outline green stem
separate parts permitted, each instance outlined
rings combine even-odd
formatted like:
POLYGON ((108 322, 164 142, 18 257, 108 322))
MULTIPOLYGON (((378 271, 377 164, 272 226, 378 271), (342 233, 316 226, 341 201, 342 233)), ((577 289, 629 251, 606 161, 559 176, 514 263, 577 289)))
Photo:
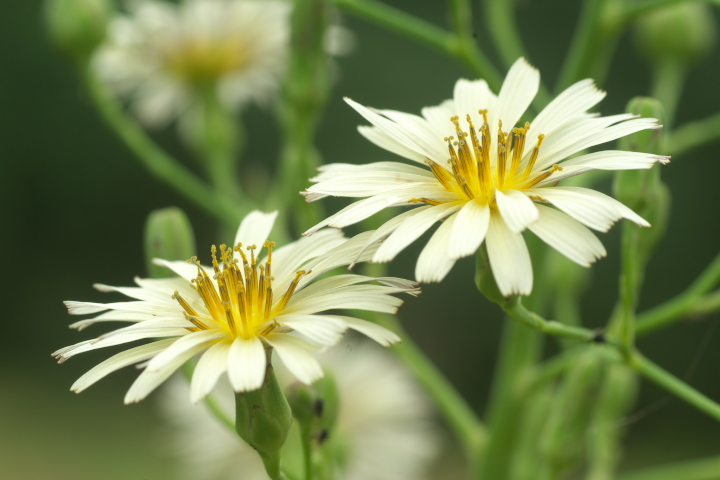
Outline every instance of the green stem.
POLYGON ((662 104, 664 111, 664 126, 669 130, 674 122, 676 112, 676 108, 682 92, 685 78, 685 68, 677 62, 669 61, 665 61, 656 67, 653 73, 651 92, 651 97, 656 98, 662 104))
POLYGON ((629 366, 646 378, 664 389, 717 420, 720 421, 720 405, 652 362, 648 359, 635 351, 630 361, 629 366))
POLYGON ((522 386, 538 357, 540 344, 538 332, 513 322, 506 322, 500 352, 500 356, 494 377, 488 411, 488 421, 492 434, 484 453, 482 464, 478 479, 502 479, 507 478, 512 462, 519 431, 520 420, 525 392, 522 386))
POLYGON ((636 324, 636 332, 638 335, 648 333, 683 319, 687 315, 693 312, 693 308, 698 300, 714 288, 720 281, 720 254, 718 254, 711 263, 695 281, 680 295, 650 310, 639 315, 636 324))
POLYGON ((623 3, 623 9, 621 15, 622 19, 626 23, 648 14, 658 9, 681 3, 684 3, 695 0, 638 0, 640 1, 628 2, 623 3))
POLYGON ((668 464, 629 472, 619 475, 618 480, 676 480, 680 479, 685 480, 717 480, 720 469, 720 457, 688 461, 672 464, 668 464))
POLYGON ((570 44, 570 48, 560 73, 556 91, 561 91, 580 79, 590 76, 593 67, 599 56, 600 51, 606 46, 603 40, 606 34, 604 23, 606 19, 604 13, 607 0, 587 0, 584 4, 573 38, 570 44))
POLYGON ((720 140, 720 113, 718 113, 706 118, 685 124, 670 133, 668 141, 668 153, 673 156, 681 155, 695 148, 720 140))
POLYGON ((628 348, 633 346, 635 338, 635 325, 636 321, 635 314, 640 284, 641 268, 639 264, 638 243, 638 226, 625 224, 623 229, 622 246, 622 270, 620 282, 620 307, 615 322, 611 322, 610 330, 615 333, 628 348))
POLYGON ((314 476, 313 467, 314 467, 313 456, 312 433, 309 422, 303 422, 300 427, 300 431, 304 469, 304 480, 313 480, 314 476))
MULTIPOLYGON (((520 57, 529 57, 522 43, 522 38, 514 18, 514 9, 515 2, 506 0, 485 0, 485 10, 486 24, 489 32, 504 64, 508 69, 520 57)), ((533 101, 535 108, 539 110, 550 102, 551 98, 545 86, 541 82, 538 93, 533 101)), ((455 3, 466 3, 466 0, 456 0, 455 3)))
POLYGON ((516 297, 507 301, 505 304, 501 305, 505 312, 514 320, 530 327, 535 330, 551 335, 559 337, 584 341, 594 341, 597 336, 597 332, 582 327, 566 325, 556 321, 549 321, 526 309, 522 304, 520 297, 516 297))
MULTIPOLYGON (((498 91, 502 82, 502 78, 489 60, 478 48, 474 40, 471 27, 463 26, 463 35, 456 35, 421 19, 395 8, 374 0, 333 0, 336 5, 344 10, 373 23, 417 41, 455 58, 468 67, 473 73, 486 80, 492 89, 498 91)), ((462 25, 468 25, 467 20, 462 19, 462 25)))
POLYGON ((182 195, 228 226, 236 226, 243 216, 243 210, 237 207, 233 200, 215 191, 200 179, 157 146, 135 122, 127 116, 119 103, 93 73, 89 68, 84 68, 81 72, 83 80, 92 100, 104 120, 134 155, 157 179, 173 188, 182 195))
MULTIPOLYGON (((206 396, 203 401, 213 415, 223 424, 228 427, 231 431, 235 432, 235 423, 227 414, 219 404, 212 394, 206 396)), ((194 367, 189 361, 182 366, 182 371, 187 380, 191 382, 194 367)))
POLYGON ((402 338, 402 343, 394 345, 391 350, 400 358, 432 398, 463 446, 468 459, 471 464, 475 461, 487 441, 488 434, 486 429, 466 402, 445 377, 414 342, 404 330, 396 318, 388 315, 375 314, 372 319, 378 324, 395 332, 402 338))

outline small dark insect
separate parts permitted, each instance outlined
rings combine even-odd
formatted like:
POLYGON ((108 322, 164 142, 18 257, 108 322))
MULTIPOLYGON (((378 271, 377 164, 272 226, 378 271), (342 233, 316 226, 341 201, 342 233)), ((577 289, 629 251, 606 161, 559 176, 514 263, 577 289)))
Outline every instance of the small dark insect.
POLYGON ((604 332, 600 331, 597 331, 593 337, 592 340, 593 343, 601 344, 605 344, 607 342, 607 338, 604 332))
POLYGON ((324 443, 329 437, 329 432, 327 429, 323 429, 317 433, 317 441, 320 445, 324 443))
POLYGON ((321 398, 317 398, 315 402, 314 407, 316 416, 320 418, 322 418, 324 411, 324 402, 321 398))

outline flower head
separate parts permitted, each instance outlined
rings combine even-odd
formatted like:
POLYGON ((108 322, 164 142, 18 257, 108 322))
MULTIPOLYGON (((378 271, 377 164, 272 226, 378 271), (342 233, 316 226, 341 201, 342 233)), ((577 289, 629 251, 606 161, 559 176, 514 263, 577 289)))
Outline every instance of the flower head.
POLYGON ((517 124, 538 90, 540 73, 521 58, 511 68, 498 96, 492 93, 484 80, 460 80, 455 84, 454 98, 434 107, 425 107, 421 117, 391 110, 372 110, 349 99, 345 100, 374 126, 358 128, 361 133, 378 146, 421 164, 424 168, 397 162, 382 162, 365 165, 332 164, 322 167, 305 194, 309 202, 327 196, 370 197, 350 205, 304 233, 308 235, 327 225, 339 228, 353 224, 389 206, 419 206, 386 222, 368 239, 368 245, 385 239, 371 260, 378 262, 388 261, 437 222, 444 220, 419 256, 415 274, 419 281, 441 281, 457 259, 473 254, 486 240, 489 258, 497 284, 504 295, 531 293, 532 287, 532 267, 522 232, 527 229, 576 263, 587 266, 606 253, 601 243, 586 227, 606 232, 614 222, 624 217, 642 226, 650 226, 645 220, 611 197, 587 188, 555 186, 562 179, 596 169, 609 170, 650 168, 657 161, 665 163, 668 157, 636 152, 602 151, 571 157, 585 149, 646 129, 660 128, 656 120, 624 114, 604 117, 586 113, 606 95, 589 80, 580 81, 561 93, 532 122, 517 124))
POLYGON ((162 125, 183 113, 191 106, 194 96, 206 88, 217 88, 217 92, 224 104, 232 108, 240 106, 250 100, 263 101, 278 87, 280 76, 284 70, 288 47, 290 3, 277 0, 262 1, 246 0, 181 0, 179 5, 157 0, 138 0, 130 4, 130 15, 117 17, 111 24, 107 44, 99 51, 94 64, 100 75, 120 94, 128 97, 141 120, 150 125, 162 125))
POLYGON ((126 321, 132 325, 56 351, 53 355, 62 361, 85 351, 146 339, 155 341, 119 353, 92 369, 74 383, 72 390, 79 392, 115 370, 134 363, 147 362, 144 370, 127 393, 125 403, 140 401, 188 360, 202 353, 192 379, 192 401, 198 401, 210 392, 221 375, 227 372, 235 391, 255 390, 261 386, 265 373, 267 348, 272 348, 293 374, 303 383, 310 383, 322 376, 322 369, 311 353, 336 343, 347 328, 355 329, 384 345, 400 340, 395 334, 377 325, 354 317, 317 314, 332 309, 357 309, 393 313, 402 302, 391 295, 399 292, 418 293, 414 282, 395 278, 375 278, 351 274, 320 278, 324 273, 353 261, 367 240, 368 232, 347 240, 337 231, 320 232, 316 238, 305 238, 275 250, 273 242, 266 242, 277 214, 264 214, 256 211, 249 214, 241 223, 233 249, 222 244, 219 252, 213 246, 213 266, 204 268, 194 257, 191 263, 156 261, 177 273, 177 279, 136 279, 137 287, 114 287, 95 285, 100 291, 115 291, 131 297, 134 301, 113 303, 65 302, 71 314, 101 314, 93 318, 75 323, 73 327, 81 329, 97 322, 126 321), (257 245, 265 245, 268 253, 263 257, 257 245))
MULTIPOLYGON (((369 342, 344 342, 319 356, 324 369, 332 373, 337 383, 339 399, 338 416, 333 429, 322 442, 330 458, 334 458, 333 477, 349 480, 416 480, 427 477, 427 467, 436 455, 439 445, 429 403, 406 369, 383 350, 369 342)), ((178 458, 180 478, 216 480, 241 479, 248 480, 267 480, 268 476, 255 452, 215 419, 205 407, 182 401, 187 394, 186 382, 178 377, 162 393, 160 410, 174 428, 168 432, 168 450, 178 458)), ((234 415, 233 398, 228 384, 221 382, 213 396, 230 419, 234 415)), ((289 468, 295 466, 292 462, 299 454, 300 446, 292 434, 284 447, 284 464, 289 468)), ((278 369, 279 381, 287 387, 292 382, 285 369, 278 369)))

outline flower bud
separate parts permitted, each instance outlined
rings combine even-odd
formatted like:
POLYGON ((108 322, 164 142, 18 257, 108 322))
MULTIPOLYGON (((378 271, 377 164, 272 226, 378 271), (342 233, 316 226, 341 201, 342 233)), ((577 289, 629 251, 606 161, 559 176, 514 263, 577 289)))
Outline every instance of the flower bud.
POLYGON ((297 383, 290 387, 287 396, 294 417, 300 426, 303 435, 308 435, 311 440, 315 440, 318 444, 322 444, 331 434, 338 416, 340 399, 336 382, 331 372, 326 371, 324 377, 309 386, 297 383))
POLYGON ((113 11, 111 0, 48 0, 45 5, 45 16, 48 30, 54 43, 62 50, 71 55, 86 60, 90 55, 105 38, 108 24, 113 11))
POLYGON ((268 475, 273 479, 281 478, 280 467, 281 449, 287 439, 292 423, 292 413, 289 405, 279 385, 269 358, 263 385, 257 390, 236 394, 236 431, 238 435, 257 451, 263 462, 268 475))
POLYGON ((686 66, 697 63, 705 58, 711 53, 717 37, 714 16, 708 6, 700 2, 682 2, 671 6, 659 9, 643 17, 637 22, 636 37, 637 47, 650 63, 655 64, 670 61, 686 66))
POLYGON ((153 263, 153 259, 176 260, 187 260, 196 254, 195 240, 191 225, 185 213, 177 207, 169 207, 151 212, 146 221, 144 235, 146 264, 149 276, 153 278, 165 278, 174 276, 171 271, 166 268, 153 263))

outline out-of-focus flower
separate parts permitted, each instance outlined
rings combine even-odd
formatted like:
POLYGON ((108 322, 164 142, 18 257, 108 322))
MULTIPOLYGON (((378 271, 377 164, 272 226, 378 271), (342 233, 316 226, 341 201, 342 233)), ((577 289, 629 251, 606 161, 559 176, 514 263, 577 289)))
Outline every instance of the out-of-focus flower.
POLYGON ((71 314, 101 314, 71 325, 79 330, 96 322, 125 321, 132 325, 56 351, 53 355, 62 361, 83 352, 144 339, 154 339, 153 342, 124 351, 99 364, 76 381, 71 390, 79 392, 115 370, 135 363, 146 362, 144 370, 126 394, 125 403, 134 403, 144 398, 189 359, 202 353, 192 379, 191 398, 195 403, 212 390, 220 376, 226 372, 236 392, 259 389, 265 376, 266 360, 265 349, 271 347, 297 379, 305 383, 311 383, 322 376, 322 369, 311 352, 334 345, 347 328, 356 329, 384 346, 400 340, 395 334, 377 325, 354 317, 317 314, 330 309, 362 309, 372 311, 394 313, 402 301, 392 295, 400 292, 417 293, 416 285, 409 281, 392 277, 376 278, 349 274, 319 278, 330 270, 349 263, 357 256, 371 233, 364 233, 347 241, 338 231, 320 232, 317 238, 305 238, 275 250, 273 242, 266 242, 277 213, 267 214, 255 211, 246 216, 238 230, 234 249, 221 244, 219 256, 213 246, 213 267, 204 267, 194 258, 193 263, 157 261, 175 272, 179 277, 167 279, 136 279, 137 287, 115 287, 96 285, 100 291, 115 291, 131 297, 134 301, 113 303, 65 302, 71 314), (267 248, 267 258, 261 259, 259 245, 267 248))
POLYGON ((356 223, 387 207, 423 205, 398 215, 380 227, 368 240, 368 245, 385 239, 371 260, 378 262, 389 261, 438 221, 445 220, 418 257, 416 279, 427 282, 443 280, 457 259, 474 254, 485 240, 494 277, 503 295, 531 293, 533 280, 531 261, 522 233, 526 228, 576 263, 587 267, 607 252, 587 227, 606 232, 617 219, 626 218, 644 227, 649 223, 611 197, 587 188, 554 186, 562 179, 596 169, 615 170, 649 168, 657 161, 665 163, 668 157, 637 152, 603 151, 571 157, 586 149, 645 129, 660 128, 655 119, 636 118, 628 114, 602 117, 586 112, 606 96, 588 79, 574 84, 552 101, 532 122, 515 128, 539 88, 539 72, 521 58, 512 66, 497 97, 484 80, 470 81, 462 79, 455 84, 454 98, 422 110, 422 116, 387 110, 372 110, 349 99, 345 100, 374 126, 361 126, 358 131, 380 147, 429 167, 424 168, 397 162, 382 162, 364 165, 333 164, 322 167, 305 194, 310 202, 327 196, 370 197, 354 203, 307 231, 306 236, 327 225, 339 228, 356 223))
MULTIPOLYGON (((428 402, 406 370, 386 352, 369 342, 348 342, 337 346, 319 357, 324 369, 334 374, 340 397, 338 417, 335 427, 323 444, 335 462, 333 478, 347 480, 418 480, 426 477, 429 464, 435 457, 439 446, 428 402)), ((178 378, 169 383, 161 398, 160 411, 170 424, 168 449, 179 461, 178 476, 183 479, 229 480, 241 478, 245 480, 267 480, 262 464, 255 453, 214 417, 204 405, 192 405, 183 400, 187 394, 187 382, 178 378)), ((214 393, 214 398, 231 419, 233 410, 232 394, 228 383, 221 383, 214 393)), ((292 377, 281 369, 278 373, 281 383, 289 385, 292 377)), ((284 449, 299 449, 300 445, 289 442, 284 449)), ((285 453, 291 459, 298 457, 294 451, 285 453)))
POLYGON ((251 100, 263 103, 278 89, 280 77, 284 71, 288 51, 290 3, 277 0, 183 0, 177 5, 164 1, 137 0, 130 3, 129 16, 120 16, 111 23, 107 42, 95 58, 94 66, 101 77, 118 93, 131 101, 133 110, 143 122, 150 126, 160 126, 189 111, 196 97, 206 89, 215 89, 226 108, 234 109, 251 100))

